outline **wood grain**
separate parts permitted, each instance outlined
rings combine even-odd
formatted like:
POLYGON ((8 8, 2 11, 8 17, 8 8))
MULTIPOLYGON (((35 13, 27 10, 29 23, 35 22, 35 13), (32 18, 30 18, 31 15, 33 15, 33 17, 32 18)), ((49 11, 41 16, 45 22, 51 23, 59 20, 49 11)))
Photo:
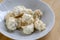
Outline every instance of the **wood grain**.
MULTIPOLYGON (((43 38, 37 39, 40 40, 60 40, 60 0, 41 0, 49 4, 51 6, 49 7, 53 7, 52 8, 55 13, 55 22, 56 20, 54 27, 51 31, 52 32, 50 32, 45 36, 43 38)), ((9 38, 4 36, 0 33, 0 40, 13 40, 9 38)))
POLYGON ((0 3, 4 1, 2 0, 0 0, 0 3))

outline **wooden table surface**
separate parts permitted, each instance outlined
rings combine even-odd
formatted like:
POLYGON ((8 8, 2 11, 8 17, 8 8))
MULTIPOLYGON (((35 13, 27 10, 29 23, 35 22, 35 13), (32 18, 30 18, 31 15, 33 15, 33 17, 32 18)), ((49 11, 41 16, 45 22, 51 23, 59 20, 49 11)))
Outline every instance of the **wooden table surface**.
MULTIPOLYGON (((50 32, 45 36, 43 38, 37 39, 40 40, 60 40, 60 0, 41 0, 49 4, 55 13, 55 19, 56 17, 55 22, 54 28, 50 31, 52 32, 50 32)), ((13 40, 9 38, 4 36, 0 33, 0 40, 13 40)))

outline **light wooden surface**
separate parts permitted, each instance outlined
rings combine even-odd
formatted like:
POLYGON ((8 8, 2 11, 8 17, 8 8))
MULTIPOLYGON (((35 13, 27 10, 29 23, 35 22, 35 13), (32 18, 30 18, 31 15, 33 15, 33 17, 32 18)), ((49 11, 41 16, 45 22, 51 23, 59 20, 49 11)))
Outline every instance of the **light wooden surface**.
MULTIPOLYGON (((50 5, 55 13, 55 18, 56 16, 55 22, 56 20, 54 27, 51 31, 52 32, 47 33, 49 34, 44 37, 37 40, 60 40, 60 0, 41 0, 44 1, 50 5)), ((13 40, 11 39, 6 37, 1 34, 0 35, 0 40, 13 40)))

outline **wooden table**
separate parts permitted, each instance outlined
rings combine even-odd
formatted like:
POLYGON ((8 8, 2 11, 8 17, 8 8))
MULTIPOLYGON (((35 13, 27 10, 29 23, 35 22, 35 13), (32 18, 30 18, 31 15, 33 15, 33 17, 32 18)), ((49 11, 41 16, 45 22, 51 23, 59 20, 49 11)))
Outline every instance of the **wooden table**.
MULTIPOLYGON (((60 0, 41 0, 44 1, 49 4, 52 8, 54 10, 56 19, 54 20, 56 21, 54 27, 51 31, 52 32, 47 33, 49 34, 44 37, 37 40, 60 40, 60 19, 59 21, 60 17, 60 0)), ((13 40, 9 38, 4 36, 1 34, 0 35, 0 40, 13 40)))

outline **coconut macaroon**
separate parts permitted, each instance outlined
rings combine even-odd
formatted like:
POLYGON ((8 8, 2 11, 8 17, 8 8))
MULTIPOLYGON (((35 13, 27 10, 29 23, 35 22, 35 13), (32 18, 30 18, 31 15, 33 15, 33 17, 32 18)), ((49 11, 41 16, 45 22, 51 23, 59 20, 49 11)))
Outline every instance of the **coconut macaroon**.
POLYGON ((18 26, 17 19, 16 19, 13 17, 9 17, 6 21, 6 26, 9 31, 13 31, 16 30, 17 26, 18 26))
POLYGON ((30 9, 26 9, 28 14, 32 15, 33 17, 34 13, 34 12, 30 9))
POLYGON ((17 6, 15 7, 14 8, 12 11, 14 13, 15 17, 18 17, 24 14, 24 13, 32 15, 35 13, 30 9, 28 9, 23 6, 17 6))
POLYGON ((46 30, 46 24, 44 24, 40 19, 39 21, 38 17, 34 23, 35 30, 36 29, 40 31, 44 30, 45 28, 46 30))
POLYGON ((22 11, 26 8, 23 6, 16 6, 16 8, 15 6, 13 10, 12 10, 15 16, 16 17, 20 16, 24 13, 22 11))
POLYGON ((24 30, 22 30, 24 34, 32 34, 30 33, 34 32, 34 24, 32 22, 30 25, 22 26, 22 29, 24 30))
POLYGON ((36 18, 40 18, 43 14, 41 10, 38 9, 34 11, 34 20, 36 18))
POLYGON ((25 13, 33 16, 34 12, 30 9, 26 9, 28 8, 25 9, 21 11, 25 13))
POLYGON ((6 20, 10 17, 14 17, 14 15, 12 11, 9 11, 5 17, 5 21, 6 20))
POLYGON ((33 23, 34 21, 33 16, 28 14, 24 14, 22 17, 22 23, 26 23, 25 24, 27 23, 27 25, 33 23))

